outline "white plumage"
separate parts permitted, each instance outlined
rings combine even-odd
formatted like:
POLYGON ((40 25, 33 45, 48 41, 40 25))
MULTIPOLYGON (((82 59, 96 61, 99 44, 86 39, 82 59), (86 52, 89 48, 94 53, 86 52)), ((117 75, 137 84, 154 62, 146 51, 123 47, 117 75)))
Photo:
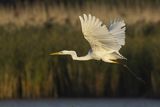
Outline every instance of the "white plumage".
POLYGON ((83 14, 83 16, 79 16, 79 18, 81 23, 82 31, 84 35, 84 37, 89 43, 91 47, 91 49, 86 56, 78 57, 75 51, 66 51, 68 50, 61 51, 57 53, 53 53, 50 55, 71 55, 74 60, 88 60, 93 59, 98 60, 102 60, 106 62, 113 63, 118 63, 114 60, 121 59, 127 59, 119 53, 120 48, 124 45, 125 45, 125 25, 124 21, 119 19, 113 20, 110 24, 108 28, 107 27, 106 25, 102 24, 102 21, 101 21, 97 18, 94 16, 83 14))
MULTIPOLYGON (((82 61, 94 59, 97 60, 101 60, 105 62, 112 63, 119 63, 115 60, 120 59, 127 59, 119 53, 120 48, 124 45, 125 45, 125 31, 126 29, 124 21, 119 19, 114 20, 109 24, 108 28, 103 24, 102 23, 99 19, 94 16, 83 14, 83 16, 79 16, 81 24, 83 35, 84 33, 84 38, 88 41, 91 47, 91 48, 86 56, 78 57, 75 51, 71 51, 65 50, 58 52, 49 54, 52 55, 71 55, 71 57, 75 60, 80 60, 82 61)), ((123 64, 120 64, 124 67, 138 80, 144 83, 145 83, 143 79, 139 78, 135 73, 131 71, 127 65, 123 64)))
POLYGON ((92 50, 92 56, 96 58, 97 59, 101 59, 106 62, 116 62, 112 60, 121 59, 125 59, 119 52, 120 48, 125 44, 125 25, 124 21, 119 19, 115 20, 110 23, 109 28, 105 27, 107 26, 103 24, 102 23, 99 19, 94 16, 84 14, 83 16, 79 16, 82 28, 82 31, 86 40, 90 43, 92 50))

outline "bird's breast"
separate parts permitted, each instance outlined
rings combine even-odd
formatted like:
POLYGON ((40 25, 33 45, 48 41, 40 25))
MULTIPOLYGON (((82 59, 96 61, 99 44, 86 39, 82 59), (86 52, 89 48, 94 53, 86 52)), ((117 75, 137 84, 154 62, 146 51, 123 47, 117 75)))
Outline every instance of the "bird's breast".
POLYGON ((93 49, 92 52, 92 57, 97 60, 103 59, 102 58, 106 53, 106 51, 105 50, 101 48, 96 48, 98 49, 93 49))

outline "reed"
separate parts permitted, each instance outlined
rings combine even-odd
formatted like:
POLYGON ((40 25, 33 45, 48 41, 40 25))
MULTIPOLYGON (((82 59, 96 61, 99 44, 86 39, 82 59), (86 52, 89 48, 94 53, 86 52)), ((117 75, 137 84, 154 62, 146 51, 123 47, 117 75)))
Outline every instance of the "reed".
POLYGON ((146 81, 148 85, 145 85, 138 81, 127 72, 123 67, 119 66, 96 61, 92 61, 82 62, 74 61, 68 56, 64 56, 56 57, 49 56, 49 53, 59 51, 65 49, 73 49, 77 51, 79 55, 85 54, 89 48, 89 46, 82 36, 80 29, 78 30, 70 25, 65 25, 61 26, 56 24, 49 28, 45 26, 43 27, 24 27, 11 29, 7 26, 0 27, 0 34, 1 32, 0 41, 1 42, 0 49, 0 80, 1 78, 0 87, 0 98, 29 98, 52 97, 63 97, 70 96, 68 97, 85 96, 122 96, 126 94, 126 96, 146 96, 153 91, 152 96, 159 94, 159 82, 158 78, 159 66, 159 44, 158 42, 160 39, 158 35, 159 33, 159 24, 155 25, 154 24, 155 28, 152 34, 147 34, 148 30, 153 24, 146 25, 136 24, 128 27, 128 29, 132 29, 133 31, 127 30, 127 35, 126 46, 122 48, 122 52, 128 59, 127 63, 132 70, 146 81), (153 86, 153 90, 146 87, 153 86), (141 92, 142 85, 143 87, 144 92, 141 92), (136 26, 141 26, 141 28, 137 28, 136 26), (142 31, 137 29, 142 29, 142 31), (126 87, 124 90, 124 86, 126 87))
POLYGON ((71 5, 50 5, 46 8, 44 4, 35 4, 31 6, 27 5, 23 6, 19 5, 15 8, 11 7, 5 7, 1 6, 0 11, 0 85, 0 99, 11 98, 41 98, 50 97, 54 98, 61 97, 114 97, 112 96, 121 97, 135 97, 139 96, 144 97, 148 96, 152 97, 160 95, 160 85, 159 72, 160 68, 159 64, 160 52, 159 43, 160 39, 159 35, 160 33, 159 8, 151 8, 150 6, 133 8, 120 6, 118 7, 110 7, 103 4, 98 5, 90 3, 82 6, 75 5, 73 8, 71 5), (106 22, 111 18, 120 16, 124 18, 127 24, 126 45, 122 48, 121 53, 128 58, 127 64, 136 74, 146 81, 146 84, 144 84, 134 78, 126 69, 119 65, 109 64, 98 61, 92 61, 82 62, 74 61, 68 56, 49 56, 50 53, 66 49, 70 50, 72 49, 77 51, 79 55, 83 55, 87 53, 89 45, 82 36, 78 16, 83 13, 91 13, 97 16, 105 22, 106 22))
POLYGON ((27 3, 23 5, 17 4, 17 6, 16 7, 8 6, 10 7, 2 6, 0 8, 0 25, 13 24, 19 26, 42 26, 43 24, 56 23, 63 25, 63 24, 70 23, 73 25, 77 26, 78 23, 79 25, 79 21, 78 16, 83 14, 84 13, 90 14, 88 13, 90 13, 98 17, 104 21, 104 22, 108 22, 111 19, 119 17, 124 18, 128 25, 129 24, 133 24, 137 22, 141 22, 142 21, 148 23, 152 22, 155 23, 160 21, 159 16, 160 18, 160 8, 158 7, 152 7, 148 5, 144 7, 137 6, 133 7, 126 7, 123 5, 118 6, 118 7, 107 4, 102 3, 98 5, 95 3, 86 3, 82 6, 76 5, 65 5, 62 3, 59 5, 52 4, 47 6, 43 3, 37 3, 33 5, 27 4, 27 3))

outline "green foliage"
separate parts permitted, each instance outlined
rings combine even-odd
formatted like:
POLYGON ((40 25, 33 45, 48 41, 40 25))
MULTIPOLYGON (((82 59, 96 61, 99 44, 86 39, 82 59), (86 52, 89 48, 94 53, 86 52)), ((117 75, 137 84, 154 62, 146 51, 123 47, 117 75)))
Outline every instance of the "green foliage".
POLYGON ((88 61, 84 62, 74 61, 68 56, 50 56, 49 53, 60 51, 64 49, 77 51, 79 56, 86 54, 89 48, 89 44, 85 40, 82 35, 81 30, 74 27, 68 24, 62 26, 55 24, 48 26, 44 25, 43 27, 25 27, 17 28, 12 25, 1 26, 0 29, 0 86, 0 98, 28 98, 51 97, 89 97, 96 96, 96 97, 129 96, 133 97, 136 96, 156 96, 160 95, 160 88, 159 69, 160 71, 159 63, 160 55, 159 40, 160 42, 159 31, 160 25, 151 23, 151 24, 144 25, 144 23, 138 23, 133 25, 127 26, 126 45, 122 49, 121 53, 128 58, 127 64, 135 73, 146 81, 146 84, 144 84, 134 78, 126 69, 119 65, 110 64, 99 61, 88 61))

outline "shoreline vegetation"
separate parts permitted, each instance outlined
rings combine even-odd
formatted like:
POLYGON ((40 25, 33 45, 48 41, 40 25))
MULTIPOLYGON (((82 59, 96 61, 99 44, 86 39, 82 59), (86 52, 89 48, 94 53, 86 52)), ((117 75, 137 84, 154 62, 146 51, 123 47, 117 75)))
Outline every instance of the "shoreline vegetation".
POLYGON ((97 4, 93 2, 87 2, 89 3, 78 5, 79 4, 74 5, 62 3, 58 4, 46 5, 42 3, 35 3, 31 5, 23 4, 17 4, 13 6, 8 5, 0 6, 0 99, 21 98, 48 98, 71 97, 151 97, 151 98, 160 96, 160 60, 160 34, 160 7, 155 7, 148 5, 134 7, 121 4, 120 6, 116 6, 103 3, 97 4), (60 51, 64 49, 73 50, 77 51, 79 56, 85 55, 90 47, 88 43, 84 40, 79 21, 78 16, 83 14, 81 13, 91 13, 106 23, 111 19, 122 17, 127 22, 126 41, 126 45, 122 48, 121 53, 128 59, 125 63, 140 77, 146 81, 146 84, 144 84, 134 78, 126 69, 121 66, 112 64, 105 63, 98 61, 88 61, 84 62, 74 61, 68 56, 49 56, 50 53, 55 51, 60 51))
POLYGON ((94 3, 85 3, 85 4, 81 6, 77 4, 78 5, 74 5, 70 4, 66 5, 62 3, 58 5, 54 4, 47 5, 47 6, 43 3, 35 3, 31 5, 27 3, 22 5, 17 3, 15 6, 5 6, 1 5, 0 8, 0 16, 1 14, 0 21, 0 25, 7 25, 5 24, 13 25, 11 24, 18 26, 16 27, 29 26, 42 26, 45 24, 52 24, 54 23, 62 25, 64 24, 68 24, 68 23, 75 26, 79 25, 79 20, 78 16, 83 14, 83 13, 95 15, 95 16, 100 18, 104 23, 108 23, 111 19, 119 18, 123 18, 127 24, 141 23, 155 23, 160 22, 160 16, 159 11, 160 13, 160 7, 155 7, 148 5, 142 7, 136 6, 135 7, 129 6, 120 5, 117 7, 112 5, 101 3, 98 6, 97 4, 93 2, 94 3))

